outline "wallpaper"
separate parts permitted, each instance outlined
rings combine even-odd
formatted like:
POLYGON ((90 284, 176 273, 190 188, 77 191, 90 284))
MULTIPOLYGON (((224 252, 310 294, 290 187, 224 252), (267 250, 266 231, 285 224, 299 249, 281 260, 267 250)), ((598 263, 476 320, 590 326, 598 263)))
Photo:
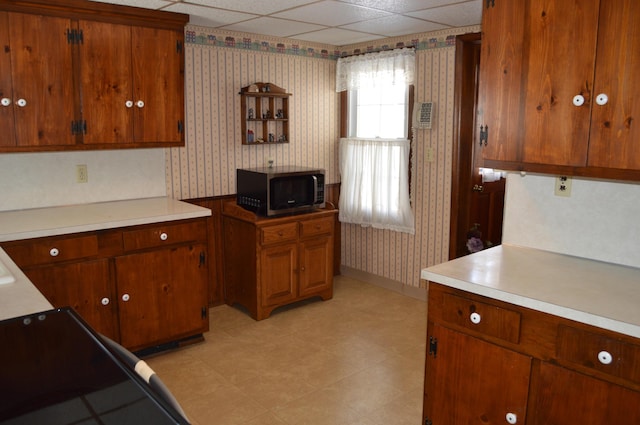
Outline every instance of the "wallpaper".
POLYGON ((345 224, 342 225, 342 265, 412 286, 420 286, 419 274, 422 268, 447 260, 449 245, 450 186, 452 158, 455 34, 480 31, 478 27, 473 27, 393 38, 350 46, 335 47, 240 33, 220 31, 201 27, 187 26, 185 80, 186 116, 186 147, 167 149, 166 161, 167 195, 179 199, 235 194, 235 168, 266 165, 267 161, 274 160, 276 165, 296 164, 326 168, 327 184, 338 183, 339 97, 335 90, 335 68, 337 56, 411 45, 416 47, 416 74, 415 101, 434 101, 434 122, 431 130, 416 130, 412 157, 412 201, 416 218, 416 234, 412 235, 345 224), (290 143, 273 145, 241 145, 240 88, 256 82, 270 82, 290 92, 290 143), (433 161, 428 161, 428 148, 433 151, 433 161))

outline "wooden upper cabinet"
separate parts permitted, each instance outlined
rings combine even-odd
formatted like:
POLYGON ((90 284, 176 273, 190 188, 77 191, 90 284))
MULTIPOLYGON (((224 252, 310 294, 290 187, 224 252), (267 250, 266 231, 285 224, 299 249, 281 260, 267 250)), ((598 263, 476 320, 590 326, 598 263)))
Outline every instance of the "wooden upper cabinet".
POLYGON ((83 99, 82 116, 87 128, 83 140, 86 144, 167 143, 183 144, 183 101, 184 95, 183 70, 182 33, 177 31, 89 21, 81 21, 80 26, 83 33, 83 43, 80 50, 80 68, 83 99))
POLYGON ((498 0, 483 8, 483 33, 480 82, 478 134, 488 131, 488 142, 482 149, 486 167, 582 176, 635 180, 640 180, 640 131, 634 120, 640 110, 640 83, 633 73, 640 59, 640 34, 636 28, 640 17, 640 4, 632 0, 609 2, 594 0, 498 0), (609 99, 605 105, 600 105, 602 93, 609 99))
POLYGON ((6 136, 0 142, 0 152, 184 146, 184 26, 188 20, 187 15, 78 0, 27 0, 19 2, 0 2, 0 40, 3 48, 0 66, 0 97, 7 106, 0 106, 0 123, 6 136))
POLYGON ((83 43, 80 56, 80 79, 83 96, 82 118, 88 124, 83 142, 87 144, 97 144, 108 143, 117 144, 131 142, 133 137, 133 107, 126 108, 126 101, 133 101, 133 89, 131 57, 131 30, 129 26, 101 22, 81 21, 80 26, 83 32, 83 43))
POLYGON ((501 0, 493 7, 483 9, 481 60, 480 65, 478 108, 478 122, 480 126, 477 143, 482 146, 484 157, 504 161, 515 161, 519 158, 520 104, 522 100, 521 85, 523 66, 524 22, 524 1, 507 1, 501 0), (491 143, 484 139, 485 132, 491 136, 491 143))
POLYGON ((183 31, 176 31, 153 28, 133 27, 132 32, 132 51, 135 102, 134 115, 134 141, 141 143, 151 143, 157 141, 176 144, 184 144, 184 74, 183 31), (145 102, 143 107, 136 106, 139 101, 145 102))
POLYGON ((637 74, 640 63, 640 3, 636 0, 620 0, 618 1, 601 1, 600 14, 598 48, 598 58, 595 71, 594 96, 605 94, 609 101, 604 105, 598 105, 598 98, 592 108, 592 117, 588 166, 640 170, 640 79, 637 74))
POLYGON ((70 131, 71 124, 75 117, 74 102, 75 90, 73 82, 72 53, 71 46, 67 42, 67 33, 72 26, 69 19, 20 13, 0 12, 0 39, 2 43, 2 60, 0 64, 0 122, 2 126, 3 136, 0 140, 0 148, 9 148, 39 146, 66 146, 75 144, 75 138, 70 131))
POLYGON ((579 166, 586 166, 590 116, 589 112, 593 79, 598 19, 598 1, 570 0, 542 1, 531 1, 526 26, 529 30, 525 38, 529 44, 525 59, 528 66, 524 89, 525 99, 522 126, 524 130, 522 160, 528 163, 579 166), (585 103, 579 107, 573 105, 573 97, 579 94, 585 98, 585 103))

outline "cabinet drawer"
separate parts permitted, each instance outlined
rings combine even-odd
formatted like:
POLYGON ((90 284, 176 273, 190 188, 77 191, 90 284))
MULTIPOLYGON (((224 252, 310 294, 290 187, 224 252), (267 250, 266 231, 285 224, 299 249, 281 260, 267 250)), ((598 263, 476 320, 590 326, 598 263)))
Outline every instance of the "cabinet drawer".
POLYGON ((557 357, 562 360, 591 369, 606 373, 610 375, 630 380, 636 383, 640 383, 640 345, 633 344, 619 339, 559 324, 557 340, 557 357))
POLYGON ((132 251, 169 245, 205 240, 207 236, 206 220, 197 220, 199 221, 182 222, 178 223, 174 222, 161 223, 145 227, 137 228, 123 232, 123 245, 125 251, 132 251))
POLYGON ((326 219, 322 219, 302 221, 300 222, 301 228, 301 237, 306 237, 318 235, 323 234, 331 234, 334 224, 333 218, 328 218, 326 219))
POLYGON ((493 337, 517 344, 520 338, 520 330, 521 316, 520 312, 507 309, 450 294, 443 294, 443 317, 444 321, 493 337))
POLYGON ((16 264, 20 267, 25 267, 59 262, 96 256, 99 252, 98 235, 87 235, 85 236, 55 237, 49 238, 34 239, 13 244, 4 245, 3 248, 16 264))
POLYGON ((298 224, 299 223, 295 222, 265 227, 261 228, 261 244, 268 244, 275 243, 283 241, 287 241, 296 240, 298 235, 298 224))

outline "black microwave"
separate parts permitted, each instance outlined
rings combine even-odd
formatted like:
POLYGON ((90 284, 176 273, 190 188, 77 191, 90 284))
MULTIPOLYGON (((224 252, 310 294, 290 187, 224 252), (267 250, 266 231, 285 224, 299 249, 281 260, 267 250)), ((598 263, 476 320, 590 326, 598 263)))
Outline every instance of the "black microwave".
POLYGON ((274 166, 243 169, 237 169, 237 204, 262 216, 273 216, 306 212, 325 207, 324 191, 325 187, 325 170, 307 167, 289 166, 274 166))

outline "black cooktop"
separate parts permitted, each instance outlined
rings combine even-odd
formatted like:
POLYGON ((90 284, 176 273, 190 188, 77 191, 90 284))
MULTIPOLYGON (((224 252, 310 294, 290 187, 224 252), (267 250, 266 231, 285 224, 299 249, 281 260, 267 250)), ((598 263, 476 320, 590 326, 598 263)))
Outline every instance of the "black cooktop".
POLYGON ((11 319, 0 322, 0 424, 48 424, 65 425, 116 424, 120 425, 137 424, 187 424, 188 422, 156 393, 104 343, 102 339, 69 307, 11 319))

